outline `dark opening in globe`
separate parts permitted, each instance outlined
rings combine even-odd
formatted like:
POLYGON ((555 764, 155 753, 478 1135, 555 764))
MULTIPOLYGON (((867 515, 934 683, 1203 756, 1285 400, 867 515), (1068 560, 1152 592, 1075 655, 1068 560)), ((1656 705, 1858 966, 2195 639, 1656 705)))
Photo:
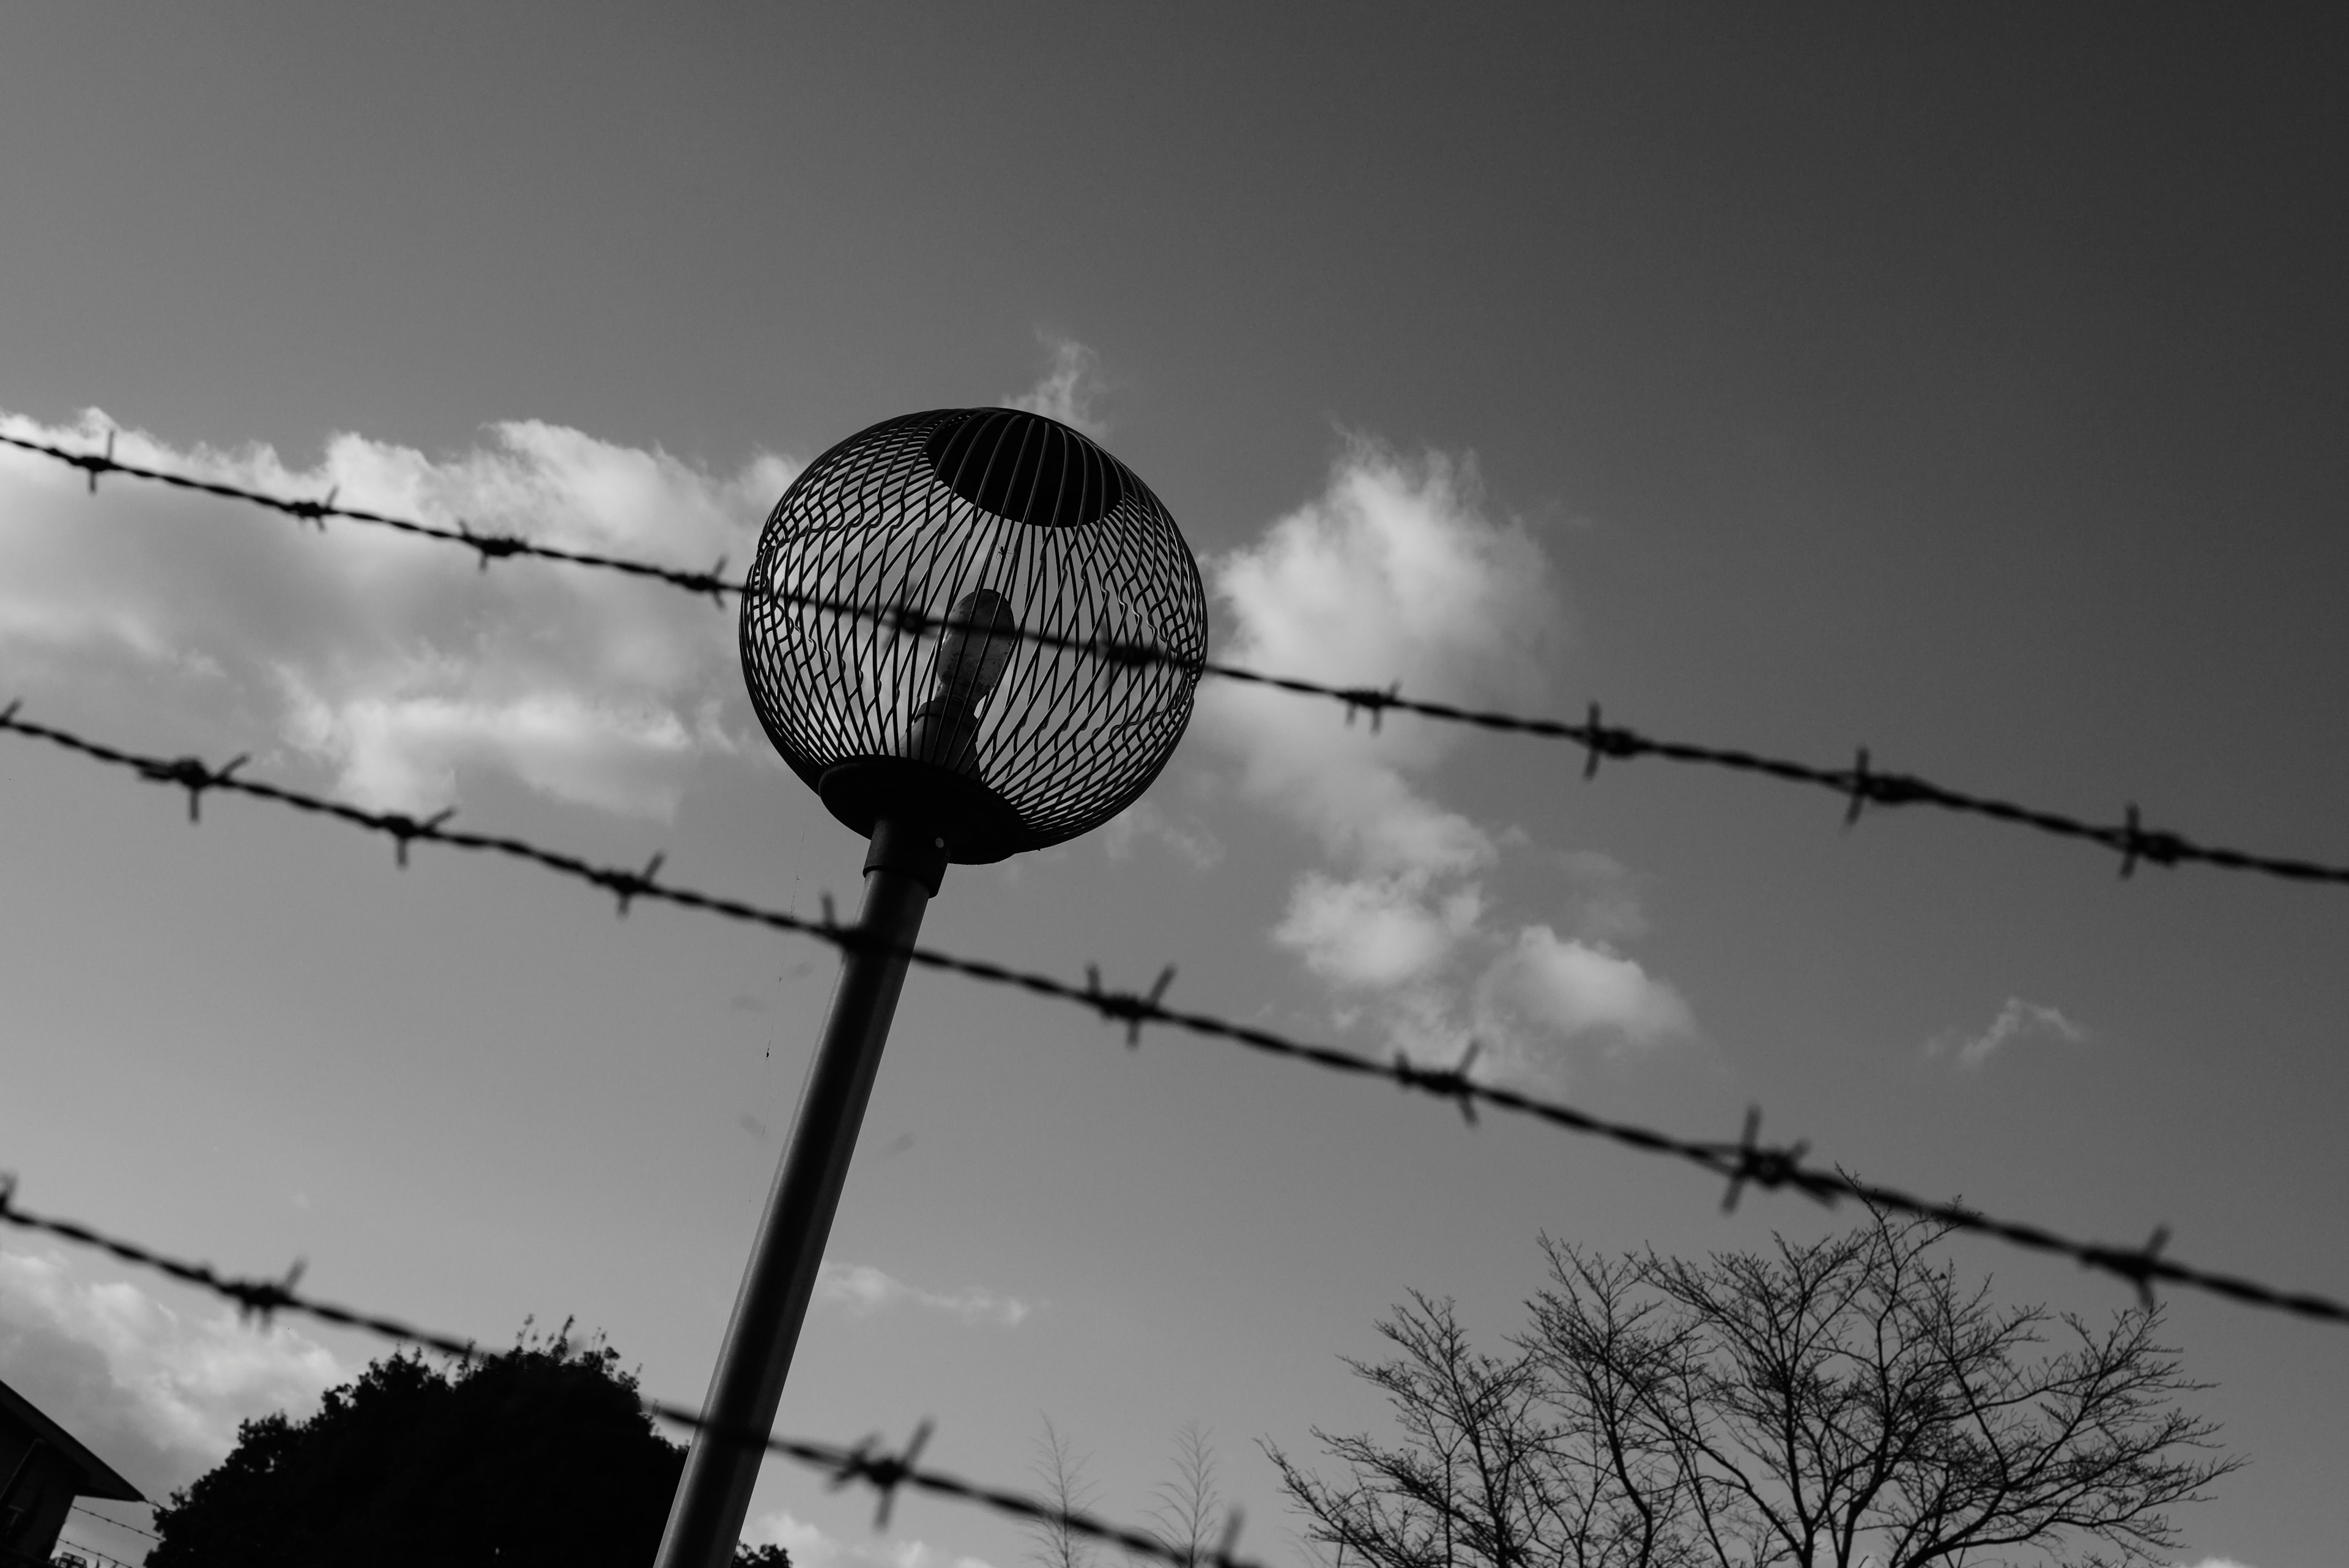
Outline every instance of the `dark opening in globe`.
POLYGON ((1038 527, 1076 527, 1093 524, 1115 508, 1125 496, 1118 462, 1083 436, 1049 419, 1011 410, 974 410, 936 431, 925 451, 935 474, 956 493, 999 515, 1038 527))

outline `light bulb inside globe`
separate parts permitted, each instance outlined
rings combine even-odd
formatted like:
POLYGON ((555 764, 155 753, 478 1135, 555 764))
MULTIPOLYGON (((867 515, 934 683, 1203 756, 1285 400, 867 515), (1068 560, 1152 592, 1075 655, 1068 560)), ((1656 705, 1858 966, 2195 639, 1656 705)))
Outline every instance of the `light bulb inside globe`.
POLYGON ((934 680, 941 697, 974 701, 992 692, 1000 681, 1016 641, 1016 620, 1006 597, 992 589, 979 587, 962 596, 948 617, 949 628, 942 639, 934 669, 934 680))
POLYGON ((907 754, 912 758, 974 777, 978 775, 976 742, 979 705, 1000 683, 1017 640, 1017 621, 1007 597, 991 588, 976 588, 961 596, 951 610, 932 671, 934 694, 915 711, 907 754))

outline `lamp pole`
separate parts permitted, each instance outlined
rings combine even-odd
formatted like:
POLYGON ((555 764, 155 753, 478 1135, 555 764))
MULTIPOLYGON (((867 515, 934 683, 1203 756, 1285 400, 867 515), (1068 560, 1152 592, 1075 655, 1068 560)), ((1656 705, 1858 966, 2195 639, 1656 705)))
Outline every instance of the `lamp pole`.
POLYGON ((1205 588, 1174 521, 1140 479, 1079 431, 1021 410, 937 410, 886 421, 841 442, 802 472, 771 514, 742 593, 741 652, 751 703, 782 759, 837 819, 869 838, 863 910, 842 943, 842 973, 752 1248, 657 1557, 657 1568, 730 1568, 922 919, 948 863, 987 864, 1070 839, 1107 821, 1142 794, 1181 738, 1206 644, 1205 588), (1161 649, 1161 660, 1102 662, 1089 652, 1102 639, 1161 649), (936 654, 926 658, 908 632, 936 632, 936 654))
POLYGON ((657 1568, 722 1568, 730 1562, 748 1508, 909 961, 907 956, 947 864, 944 842, 934 833, 897 818, 877 823, 864 863, 865 892, 861 915, 844 950, 840 978, 745 1272, 657 1556, 657 1568))

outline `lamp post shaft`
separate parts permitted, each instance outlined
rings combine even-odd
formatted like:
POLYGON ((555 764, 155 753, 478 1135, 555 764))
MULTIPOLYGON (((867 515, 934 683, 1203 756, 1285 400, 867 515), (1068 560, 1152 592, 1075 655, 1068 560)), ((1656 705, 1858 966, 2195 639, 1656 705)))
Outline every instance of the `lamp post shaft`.
POLYGON ((729 1324, 703 1410, 704 1425, 695 1433, 657 1558, 657 1568, 727 1568, 739 1538, 906 971, 907 958, 946 860, 935 836, 901 821, 876 824, 865 865, 865 895, 854 944, 844 950, 840 978, 729 1324))

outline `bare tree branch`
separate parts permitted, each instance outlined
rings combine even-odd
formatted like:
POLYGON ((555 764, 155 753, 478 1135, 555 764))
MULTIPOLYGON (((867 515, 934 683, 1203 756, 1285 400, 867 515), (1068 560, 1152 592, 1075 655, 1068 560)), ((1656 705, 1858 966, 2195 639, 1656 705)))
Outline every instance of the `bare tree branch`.
POLYGON ((2103 1328, 2035 1306, 2001 1304, 1933 1251, 1951 1227, 1876 1210, 1858 1229, 1820 1241, 1689 1261, 1640 1252, 1610 1260, 1544 1240, 1550 1284, 1529 1303, 1530 1325, 1497 1357, 1475 1350, 1449 1302, 1415 1293, 1378 1325, 1392 1354, 1352 1368, 1386 1395, 1400 1438, 1313 1433, 1343 1477, 1332 1481, 1267 1448, 1312 1538, 1371 1568, 1903 1568, 2070 1561, 2146 1565, 2178 1546, 2169 1510, 2198 1499, 2240 1462, 2219 1451, 2216 1427, 2178 1405, 2201 1389, 2161 1340, 2158 1311, 2123 1311, 2103 1328))

